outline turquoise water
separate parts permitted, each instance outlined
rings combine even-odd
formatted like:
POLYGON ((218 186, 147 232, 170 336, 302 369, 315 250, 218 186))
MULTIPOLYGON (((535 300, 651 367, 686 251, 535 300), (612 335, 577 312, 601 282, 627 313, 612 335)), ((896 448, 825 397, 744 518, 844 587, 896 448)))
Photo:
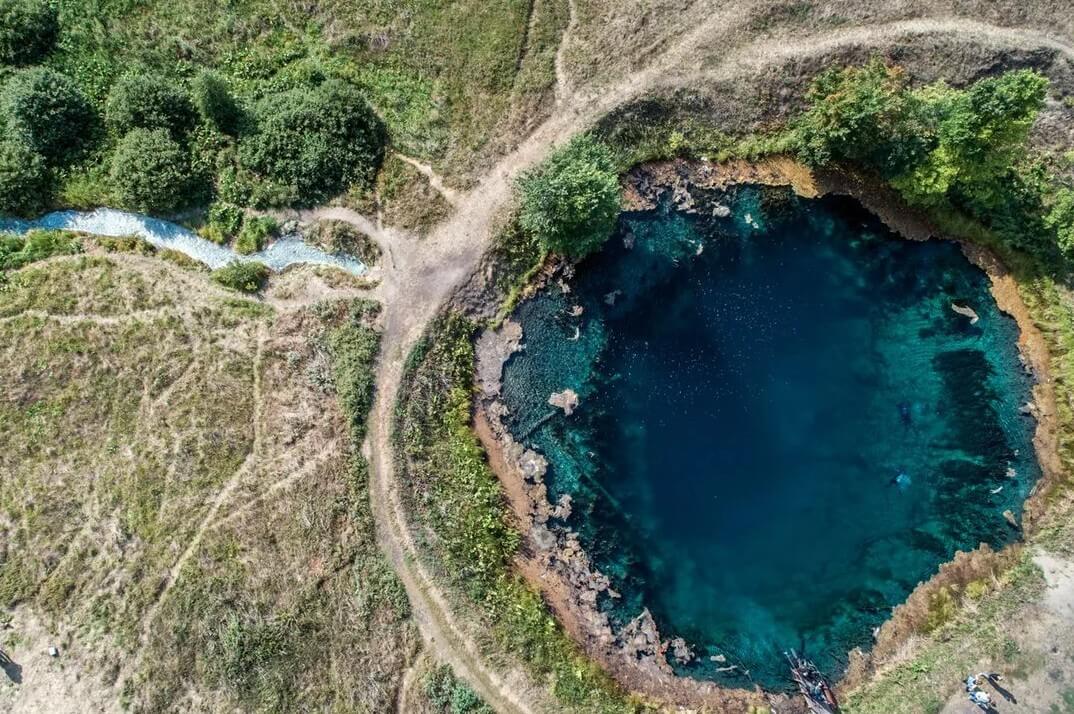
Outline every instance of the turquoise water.
POLYGON ((1033 421, 1018 411, 1030 398, 1031 381, 1018 361, 1016 324, 997 310, 984 275, 952 243, 901 241, 849 199, 803 200, 781 191, 745 187, 714 197, 733 209, 727 218, 690 218, 666 209, 625 216, 608 247, 580 265, 566 295, 556 285, 518 308, 526 346, 505 368, 504 393, 514 434, 549 458, 549 494, 571 493, 576 503, 570 522, 622 598, 602 603, 620 623, 649 606, 665 638, 683 636, 699 656, 679 672, 738 684, 754 681, 776 689, 788 684, 780 652, 791 646, 805 651, 829 675, 840 675, 852 646, 867 646, 890 610, 959 549, 1003 544, 1018 536, 1002 517, 1005 508, 1017 513, 1039 474, 1032 448, 1033 421), (580 394, 580 408, 569 418, 547 404, 549 394, 570 387, 580 394), (951 309, 952 302, 971 307, 981 317, 976 324, 951 309))

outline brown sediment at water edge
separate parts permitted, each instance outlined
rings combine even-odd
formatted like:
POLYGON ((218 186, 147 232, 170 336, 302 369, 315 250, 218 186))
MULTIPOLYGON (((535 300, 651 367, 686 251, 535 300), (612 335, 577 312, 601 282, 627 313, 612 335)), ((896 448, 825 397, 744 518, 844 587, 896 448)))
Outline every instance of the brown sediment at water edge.
MULTIPOLYGON (((722 687, 716 683, 675 675, 668 659, 689 659, 685 642, 662 639, 647 609, 620 631, 614 631, 607 615, 597 608, 598 596, 616 597, 607 578, 594 568, 576 535, 559 524, 571 513, 569 497, 550 504, 544 482, 545 458, 515 441, 504 425, 507 409, 498 398, 503 365, 521 343, 521 327, 508 320, 498 330, 485 332, 478 340, 477 357, 480 389, 474 427, 502 484, 525 542, 516 564, 522 574, 542 595, 570 635, 626 689, 662 703, 721 711, 745 711, 752 705, 778 705, 780 711, 794 711, 793 699, 756 690, 722 687)), ((790 187, 798 195, 811 198, 829 194, 850 195, 906 239, 949 238, 910 208, 889 188, 854 173, 840 171, 814 172, 788 157, 774 157, 754 162, 737 161, 720 164, 683 160, 655 162, 634 167, 623 179, 625 210, 646 210, 669 198, 674 209, 688 213, 714 212, 714 206, 703 197, 706 191, 744 184, 790 187)), ((1045 496, 1061 478, 1056 404, 1047 343, 1021 296, 1015 279, 991 250, 958 240, 966 257, 988 275, 997 305, 1020 326, 1019 347, 1024 366, 1034 375, 1033 402, 1025 407, 1037 420, 1034 444, 1042 475, 1024 507, 1023 531, 1030 536, 1039 525, 1047 505, 1045 496)), ((996 552, 984 544, 969 553, 958 553, 929 580, 919 585, 880 628, 869 652, 854 650, 839 689, 850 690, 893 660, 913 634, 922 631, 932 593, 996 575, 1018 559, 1020 542, 996 552)), ((570 263, 550 263, 535 280, 543 285, 573 271, 570 263)))

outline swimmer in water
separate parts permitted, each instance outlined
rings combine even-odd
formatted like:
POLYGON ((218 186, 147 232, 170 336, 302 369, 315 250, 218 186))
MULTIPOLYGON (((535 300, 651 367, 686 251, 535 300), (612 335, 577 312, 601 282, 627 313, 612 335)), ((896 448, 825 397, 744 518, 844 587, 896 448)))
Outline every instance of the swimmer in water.
POLYGON ((908 427, 912 425, 912 406, 910 402, 903 401, 897 404, 897 408, 899 412, 900 418, 904 426, 908 427))
POLYGON ((911 479, 904 469, 900 468, 898 471, 897 475, 890 480, 890 485, 896 486, 903 490, 911 484, 911 479))

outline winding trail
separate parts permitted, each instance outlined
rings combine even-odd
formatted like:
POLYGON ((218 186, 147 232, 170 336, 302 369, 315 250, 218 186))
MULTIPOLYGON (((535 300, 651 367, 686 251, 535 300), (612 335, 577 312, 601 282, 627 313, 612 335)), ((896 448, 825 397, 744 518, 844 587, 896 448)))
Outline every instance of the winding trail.
MULTIPOLYGON (((960 18, 915 19, 868 27, 853 27, 802 38, 770 37, 731 49, 712 69, 698 70, 691 58, 702 44, 718 42, 721 30, 733 29, 755 3, 744 3, 729 10, 717 10, 644 68, 609 86, 583 91, 570 88, 563 55, 575 21, 574 0, 568 0, 572 16, 556 55, 556 107, 552 114, 468 192, 456 196, 454 214, 422 242, 398 232, 367 228, 364 217, 354 223, 379 239, 393 257, 394 268, 385 272, 373 295, 384 304, 382 351, 376 374, 376 394, 365 451, 372 467, 371 495, 379 542, 406 587, 416 622, 430 650, 470 684, 498 711, 526 713, 543 710, 541 697, 516 681, 509 681, 486 662, 481 648, 453 616, 448 599, 423 565, 405 515, 395 480, 390 436, 392 415, 406 356, 433 317, 458 285, 468 278, 491 243, 500 216, 511 201, 514 178, 546 157, 555 147, 617 107, 653 90, 720 78, 747 77, 792 60, 818 56, 844 47, 875 46, 911 37, 944 35, 984 45, 1016 49, 1049 49, 1074 59, 1074 45, 1035 31, 999 27, 960 18)), ((318 214, 350 220, 336 209, 321 209, 318 214)))
MULTIPOLYGON (((915 19, 868 27, 853 27, 798 39, 770 37, 731 49, 711 70, 698 70, 692 58, 702 44, 718 43, 722 31, 734 28, 757 3, 745 3, 712 14, 640 70, 611 85, 584 92, 571 88, 563 55, 577 16, 573 0, 569 0, 571 18, 556 55, 556 107, 552 114, 467 193, 456 195, 454 214, 422 242, 395 231, 382 231, 359 216, 354 223, 376 237, 393 257, 393 268, 385 272, 373 295, 384 304, 382 351, 376 374, 376 394, 365 451, 372 467, 371 496, 379 542, 406 587, 414 616, 425 641, 435 656, 451 665, 497 711, 527 713, 542 710, 542 698, 488 665, 480 647, 454 617, 448 599, 423 565, 405 515, 395 481, 390 433, 394 406, 406 356, 432 318, 452 293, 473 271, 492 240, 499 217, 511 201, 513 181, 520 172, 541 162, 553 149, 613 109, 657 88, 684 86, 703 79, 747 77, 791 60, 816 56, 845 47, 873 46, 917 36, 944 35, 991 46, 1022 49, 1046 48, 1074 59, 1073 44, 1034 31, 999 27, 960 18, 915 19)), ((319 215, 351 220, 336 209, 321 209, 319 215)))

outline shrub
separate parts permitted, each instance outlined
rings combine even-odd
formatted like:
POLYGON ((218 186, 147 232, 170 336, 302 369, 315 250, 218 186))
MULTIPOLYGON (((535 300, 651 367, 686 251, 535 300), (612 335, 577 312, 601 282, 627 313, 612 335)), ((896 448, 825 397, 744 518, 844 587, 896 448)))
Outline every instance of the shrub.
POLYGON ((611 233, 618 213, 620 188, 612 154, 604 145, 587 136, 579 136, 552 155, 544 164, 520 178, 521 204, 519 220, 525 230, 537 236, 547 250, 573 257, 581 257, 598 248, 611 233))
POLYGON ((246 219, 242 226, 235 244, 235 251, 243 255, 257 252, 263 248, 268 238, 278 230, 278 224, 272 217, 251 217, 246 219))
POLYGON ((212 274, 213 280, 226 287, 243 292, 252 293, 259 291, 263 286, 270 273, 270 269, 262 263, 251 261, 234 261, 226 266, 215 270, 212 274))
POLYGON ((1070 259, 1074 259, 1074 190, 1065 187, 1058 190, 1053 197, 1051 206, 1045 218, 1045 223, 1055 232, 1057 245, 1063 254, 1070 259))
POLYGON ((105 117, 108 127, 118 136, 123 136, 135 129, 166 129, 177 140, 182 139, 193 127, 196 121, 195 109, 187 95, 175 82, 156 75, 139 74, 124 76, 115 83, 108 95, 105 106, 105 117))
POLYGON ((236 204, 218 201, 208 208, 208 223, 214 225, 222 234, 231 238, 238 234, 238 229, 243 228, 243 209, 236 204))
POLYGON ((27 215, 40 211, 46 204, 50 189, 50 177, 48 169, 42 157, 18 143, 7 141, 0 143, 0 213, 27 215))
POLYGON ((888 66, 877 57, 863 67, 851 67, 825 72, 815 79, 808 93, 810 107, 794 124, 798 155, 808 165, 817 166, 833 161, 848 161, 870 166, 886 177, 898 175, 918 164, 935 143, 927 102, 909 90, 909 79, 901 68, 888 66))
POLYGON ((243 118, 242 111, 232 96, 228 87, 224 80, 214 72, 206 70, 197 75, 192 84, 192 96, 194 105, 203 121, 225 134, 236 135, 239 131, 243 118))
POLYGON ((134 129, 120 141, 113 156, 110 176, 119 202, 123 207, 145 212, 162 213, 171 212, 183 204, 185 192, 189 185, 186 156, 178 144, 163 130, 134 129))
POLYGON ((82 252, 82 242, 77 234, 67 231, 43 230, 32 230, 22 237, 11 235, 0 235, 0 270, 10 270, 17 269, 33 262, 43 260, 56 255, 68 255, 82 252))
POLYGON ((88 102, 72 81, 64 75, 42 66, 17 71, 5 85, 0 107, 10 137, 18 141, 53 164, 64 162, 76 157, 81 151, 94 122, 94 114, 88 102))
POLYGON ((368 266, 375 264, 381 256, 381 250, 377 243, 350 223, 331 219, 323 219, 313 223, 307 228, 305 238, 309 242, 331 253, 343 253, 356 257, 368 266))
POLYGON ((59 28, 56 10, 51 3, 40 0, 0 0, 0 64, 17 65, 33 64, 49 53, 55 42, 59 28))
POLYGON ((260 185, 255 187, 255 202, 261 205, 304 204, 321 202, 355 183, 370 183, 383 158, 385 135, 380 122, 357 89, 340 81, 330 80, 316 87, 295 89, 266 97, 256 108, 258 131, 240 141, 240 163, 259 180, 260 185))

